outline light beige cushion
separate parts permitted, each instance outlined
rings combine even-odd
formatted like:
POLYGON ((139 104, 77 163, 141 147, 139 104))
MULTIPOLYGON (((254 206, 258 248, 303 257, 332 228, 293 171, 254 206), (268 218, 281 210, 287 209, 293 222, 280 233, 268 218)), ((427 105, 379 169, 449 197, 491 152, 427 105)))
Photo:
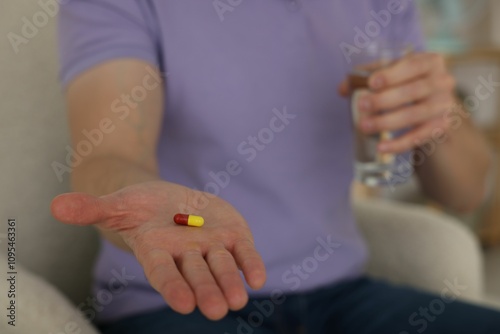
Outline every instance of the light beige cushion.
MULTIPOLYGON (((56 2, 49 0, 25 0, 21 1, 0 1, 0 8, 0 100, 0 181, 0 219, 14 217, 18 219, 18 261, 35 273, 42 276, 56 286, 76 304, 85 300, 89 293, 91 265, 97 250, 96 233, 90 228, 77 228, 60 224, 51 217, 49 209, 50 202, 53 197, 69 190, 67 173, 61 183, 50 165, 55 161, 65 162, 65 148, 69 142, 66 116, 61 90, 58 84, 58 72, 55 29, 57 19, 46 14, 40 3, 56 2), (13 48, 7 36, 23 36, 23 28, 26 20, 32 22, 34 16, 40 20, 44 13, 49 18, 46 25, 39 28, 37 33, 25 44, 19 45, 18 52, 13 48)), ((1 220, 0 226, 4 226, 5 222, 1 220)))
MULTIPOLYGON (((16 316, 15 327, 9 325, 4 315, 6 312, 3 307, 6 301, 5 296, 2 296, 2 321, 0 321, 0 333, 7 334, 31 333, 56 334, 98 334, 97 330, 90 324, 70 301, 66 298, 55 288, 44 280, 18 265, 16 279, 16 316)), ((8 290, 10 285, 2 276, 0 283, 0 290, 3 294, 8 290)), ((0 257, 0 268, 7 268, 7 262, 3 254, 0 257)), ((82 310, 88 310, 90 306, 83 306, 82 310)))
MULTIPOLYGON (((91 296, 89 290, 91 266, 97 250, 97 238, 93 229, 65 226, 54 221, 49 212, 50 201, 57 194, 68 191, 68 174, 60 183, 51 166, 54 161, 65 162, 65 148, 69 143, 66 117, 62 96, 57 77, 58 72, 55 31, 56 19, 51 17, 26 44, 20 45, 17 54, 6 37, 11 33, 21 35, 25 20, 31 21, 44 10, 39 4, 56 0, 0 1, 0 44, 0 93, 0 111, 2 118, 0 125, 0 168, 1 172, 0 205, 1 219, 14 216, 18 221, 18 262, 31 271, 19 270, 19 327, 15 333, 59 333, 65 330, 64 326, 75 316, 83 330, 85 325, 65 298, 38 277, 42 277, 55 286, 77 306, 91 296)), ((476 244, 466 232, 453 224, 444 216, 442 224, 435 224, 435 217, 414 208, 393 208, 385 204, 363 203, 357 205, 357 214, 373 254, 369 269, 372 274, 436 291, 443 287, 443 280, 461 276, 469 287, 464 296, 476 297, 482 290, 481 261, 476 244)), ((3 320, 0 325, 0 333, 11 333, 5 329, 3 320)), ((6 281, 0 280, 1 292, 6 281)), ((94 333, 88 328, 83 333, 94 333)))
POLYGON ((355 212, 359 223, 368 243, 371 253, 371 257, 368 267, 368 271, 372 276, 386 279, 394 283, 408 285, 437 293, 441 292, 449 284, 457 280, 460 286, 465 285, 466 289, 460 292, 460 297, 474 301, 480 301, 483 297, 483 257, 477 239, 469 230, 452 218, 440 213, 426 209, 421 206, 399 203, 381 200, 361 200, 355 202, 355 212))
POLYGON ((500 309, 500 247, 495 249, 491 249, 486 251, 485 255, 486 271, 486 299, 489 303, 491 305, 500 309))

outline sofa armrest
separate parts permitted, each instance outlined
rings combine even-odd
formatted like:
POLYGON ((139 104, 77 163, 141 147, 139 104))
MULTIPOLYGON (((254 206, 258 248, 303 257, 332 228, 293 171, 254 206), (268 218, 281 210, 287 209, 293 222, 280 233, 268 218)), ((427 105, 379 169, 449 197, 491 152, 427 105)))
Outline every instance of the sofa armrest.
MULTIPOLYGON (((76 334, 98 334, 99 332, 90 324, 73 304, 55 288, 46 281, 30 272, 18 264, 16 264, 16 273, 17 271, 15 286, 16 293, 15 300, 16 314, 15 327, 8 324, 9 319, 2 313, 2 320, 0 323, 0 333, 10 334, 29 333, 76 334)), ((0 282, 0 291, 4 294, 9 290, 10 284, 4 277, 0 282)), ((0 268, 7 268, 7 261, 4 255, 0 254, 0 268)), ((8 300, 2 303, 2 309, 6 312, 8 300)), ((2 296, 2 301, 6 300, 6 296, 2 296)))
POLYGON ((470 231, 450 217, 440 213, 420 206, 375 199, 355 200, 353 206, 359 226, 366 239, 371 255, 367 270, 371 276, 385 279, 397 284, 404 284, 439 294, 449 284, 457 283, 467 288, 460 290, 460 297, 470 301, 481 302, 483 298, 483 258, 478 241, 470 231))

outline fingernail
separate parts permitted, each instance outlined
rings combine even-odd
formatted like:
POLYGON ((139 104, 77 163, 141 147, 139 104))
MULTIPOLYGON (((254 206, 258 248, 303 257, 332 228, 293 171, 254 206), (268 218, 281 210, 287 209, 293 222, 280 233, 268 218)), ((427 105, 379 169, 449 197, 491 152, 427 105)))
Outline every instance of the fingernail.
POLYGON ((374 78, 371 85, 372 89, 379 89, 383 87, 384 85, 384 80, 382 76, 379 75, 375 77, 374 78))
POLYGON ((363 111, 369 111, 371 108, 371 102, 369 98, 367 97, 362 97, 359 102, 359 108, 363 111))

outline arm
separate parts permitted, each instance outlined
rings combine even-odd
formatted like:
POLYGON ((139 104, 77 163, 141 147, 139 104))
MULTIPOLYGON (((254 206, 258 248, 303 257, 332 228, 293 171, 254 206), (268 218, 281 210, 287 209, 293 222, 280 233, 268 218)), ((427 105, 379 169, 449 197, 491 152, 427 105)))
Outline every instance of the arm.
POLYGON ((238 270, 240 268, 250 286, 257 289, 263 285, 265 280, 265 269, 261 259, 255 249, 252 236, 245 220, 230 204, 219 198, 186 188, 180 185, 159 180, 156 156, 156 149, 163 109, 163 90, 162 85, 150 90, 143 102, 127 101, 128 108, 115 104, 116 99, 126 98, 138 86, 145 85, 145 79, 151 72, 150 65, 136 60, 114 60, 93 68, 72 81, 67 92, 70 126, 74 148, 78 151, 78 144, 87 139, 88 132, 100 128, 102 120, 111 120, 103 137, 74 169, 72 176, 73 190, 80 192, 60 195, 53 200, 51 208, 54 216, 62 222, 75 225, 96 225, 104 237, 123 249, 132 251, 142 267, 151 286, 157 290, 174 310, 184 314, 192 312, 196 306, 209 318, 214 320, 222 318, 230 310, 238 310, 246 304, 248 297, 238 270), (173 215, 182 212, 203 215, 206 221, 205 227, 193 229, 175 225, 172 220, 173 215))
MULTIPOLYGON (((360 100, 359 108, 362 112, 361 130, 368 134, 412 128, 406 134, 394 139, 381 142, 378 147, 379 151, 385 153, 400 153, 414 150, 421 158, 416 170, 425 192, 447 207, 464 212, 474 210, 484 199, 486 177, 491 164, 491 159, 486 141, 472 124, 467 113, 456 102, 454 93, 455 81, 448 71, 443 56, 430 53, 418 53, 406 57, 393 65, 375 72, 368 80, 372 93, 365 96, 360 100), (379 110, 392 110, 388 113, 380 114, 379 110)), ((347 83, 343 82, 339 90, 343 96, 349 95, 347 83)))
MULTIPOLYGON (((98 196, 107 195, 127 186, 148 181, 159 180, 155 150, 162 118, 163 100, 163 84, 153 77, 152 70, 158 79, 161 75, 149 64, 135 60, 118 60, 97 67, 83 74, 70 84, 66 93, 70 129, 73 146, 87 139, 82 132, 100 128, 100 122, 104 119, 112 120, 111 133, 103 134, 103 141, 98 145, 93 145, 92 153, 83 158, 82 162, 74 167, 71 177, 72 190, 98 196), (144 82, 150 89, 145 100, 140 103, 133 102, 116 103, 117 99, 126 98, 136 86, 144 87, 144 82), (128 75, 122 75, 125 68, 128 75)), ((120 248, 131 251, 120 237, 98 227, 101 235, 120 248)))
POLYGON ((449 130, 446 141, 436 146, 436 151, 428 157, 421 166, 416 166, 416 171, 423 189, 429 196, 446 206, 461 212, 469 212, 477 208, 484 200, 486 193, 486 180, 492 164, 491 151, 485 139, 468 118, 463 118, 461 123, 456 123, 457 127, 449 130))

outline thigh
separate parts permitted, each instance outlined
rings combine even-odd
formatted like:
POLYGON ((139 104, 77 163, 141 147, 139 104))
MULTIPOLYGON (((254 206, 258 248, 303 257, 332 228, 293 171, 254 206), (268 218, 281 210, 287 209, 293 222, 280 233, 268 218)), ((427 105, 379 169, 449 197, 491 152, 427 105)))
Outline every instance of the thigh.
POLYGON ((323 308, 326 312, 321 322, 321 327, 314 333, 332 333, 357 334, 380 333, 409 334, 417 333, 434 334, 471 334, 500 334, 500 312, 459 301, 455 298, 460 295, 460 289, 466 289, 455 281, 443 283, 443 292, 439 295, 435 295, 418 291, 410 288, 394 286, 389 284, 368 279, 364 279, 348 287, 346 292, 337 294, 334 301, 324 299, 318 306, 323 302, 323 308))
POLYGON ((258 334, 271 334, 275 333, 270 327, 269 323, 263 323, 256 326, 248 322, 247 316, 245 310, 241 312, 230 312, 224 319, 217 321, 211 321, 206 318, 197 310, 188 315, 181 315, 166 307, 161 309, 150 312, 129 317, 112 324, 101 326, 100 329, 103 334, 141 334, 145 333, 152 334, 181 334, 192 333, 215 334, 249 333, 258 334))

